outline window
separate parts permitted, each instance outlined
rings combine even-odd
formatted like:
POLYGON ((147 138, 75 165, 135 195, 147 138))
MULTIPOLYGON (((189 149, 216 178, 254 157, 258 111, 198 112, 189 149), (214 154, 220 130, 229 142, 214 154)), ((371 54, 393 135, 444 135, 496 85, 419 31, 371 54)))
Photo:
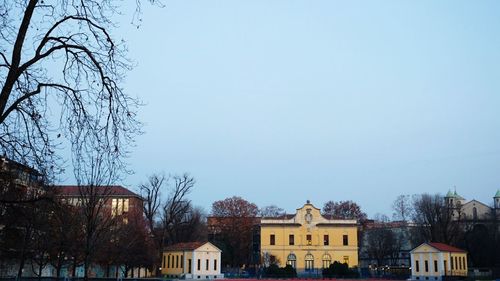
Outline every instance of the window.
POLYGON ((344 263, 348 265, 349 263, 349 256, 344 256, 343 259, 344 263))
POLYGON ((308 253, 305 257, 305 270, 308 271, 312 271, 314 268, 314 259, 313 255, 309 254, 308 253))
POLYGON ((450 257, 451 267, 452 271, 454 268, 454 261, 453 257, 450 257))
POLYGON ((465 257, 462 257, 464 268, 462 269, 466 270, 467 266, 466 259, 465 257))
POLYGON ((415 266, 416 270, 416 272, 419 272, 419 261, 418 260, 414 261, 416 262, 415 266))
POLYGON ((121 214, 125 213, 129 211, 129 199, 118 198, 114 198, 113 197, 111 206, 112 208, 112 216, 123 215, 121 214))
POLYGON ((123 212, 128 212, 129 210, 129 199, 122 199, 123 201, 123 212))
POLYGON ((191 270, 192 264, 192 260, 190 259, 188 259, 188 273, 192 273, 192 268, 191 270))
POLYGON ((434 271, 437 272, 438 272, 438 261, 436 260, 434 260, 434 271))
POLYGON ((328 254, 324 254, 322 258, 323 268, 324 269, 329 268, 329 267, 331 263, 331 256, 328 254))
POLYGON ((425 262, 425 272, 428 272, 429 271, 428 260, 425 260, 424 264, 425 262))
POLYGON ((445 275, 448 270, 447 267, 447 261, 445 260, 444 259, 443 264, 445 273, 445 275))
POLYGON ((171 255, 168 255, 167 260, 167 268, 170 268, 171 264, 170 262, 171 258, 171 255))
POLYGON ((176 255, 176 268, 179 268, 179 255, 176 255))
POLYGON ((181 268, 184 268, 183 255, 181 255, 180 258, 181 268))
POLYGON ((475 207, 473 207, 472 211, 473 209, 473 219, 476 220, 478 219, 477 208, 475 207))
POLYGON ((206 259, 206 269, 208 272, 209 268, 209 259, 206 259))
POLYGON ((163 263, 162 261, 163 267, 164 269, 166 266, 166 257, 164 254, 163 259, 163 263))
POLYGON ((275 236, 276 235, 272 234, 270 236, 270 245, 275 245, 275 236))
POLYGON ((456 255, 455 258, 455 269, 459 269, 458 257, 456 255))
POLYGON ((306 235, 307 245, 312 245, 312 235, 311 234, 308 234, 306 235))
POLYGON ((346 246, 348 245, 348 235, 343 235, 343 245, 346 246))
POLYGON ((323 239, 324 245, 329 245, 329 235, 324 235, 323 239))
POLYGON ((217 269, 217 259, 214 259, 214 271, 218 270, 217 269))
POLYGON ((113 217, 117 215, 118 209, 118 199, 114 198, 113 200, 112 198, 112 215, 113 217))
POLYGON ((197 269, 198 271, 201 270, 201 259, 198 259, 197 262, 197 269))
POLYGON ((295 254, 292 253, 288 255, 287 260, 287 265, 291 265, 294 268, 296 268, 296 258, 295 254))
POLYGON ((289 245, 294 245, 294 236, 295 235, 291 234, 289 236, 289 245))

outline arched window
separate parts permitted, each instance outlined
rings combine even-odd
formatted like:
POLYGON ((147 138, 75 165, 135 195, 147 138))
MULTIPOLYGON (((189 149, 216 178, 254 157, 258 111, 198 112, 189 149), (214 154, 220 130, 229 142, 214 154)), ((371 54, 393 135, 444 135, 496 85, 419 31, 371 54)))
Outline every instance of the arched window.
POLYGON ((474 206, 472 210, 473 212, 473 219, 476 220, 478 219, 477 210, 476 206, 475 208, 474 206))
POLYGON ((331 256, 328 254, 324 254, 322 258, 323 268, 326 269, 324 268, 329 268, 329 267, 331 263, 331 256))
POLYGON ((305 270, 308 271, 312 271, 314 268, 314 258, 312 254, 307 254, 305 257, 305 270))
POLYGON ((296 258, 295 254, 291 253, 290 253, 287 258, 287 265, 291 265, 294 268, 296 268, 296 258))

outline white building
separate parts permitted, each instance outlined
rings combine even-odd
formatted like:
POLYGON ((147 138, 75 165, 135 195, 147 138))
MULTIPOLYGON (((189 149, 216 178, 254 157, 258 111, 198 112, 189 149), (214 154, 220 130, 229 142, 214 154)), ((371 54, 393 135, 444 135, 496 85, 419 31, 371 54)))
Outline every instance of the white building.
POLYGON ((223 278, 221 271, 221 250, 209 242, 190 242, 186 243, 179 243, 166 247, 163 252, 162 265, 161 271, 163 276, 170 278, 197 279, 219 279, 223 278))

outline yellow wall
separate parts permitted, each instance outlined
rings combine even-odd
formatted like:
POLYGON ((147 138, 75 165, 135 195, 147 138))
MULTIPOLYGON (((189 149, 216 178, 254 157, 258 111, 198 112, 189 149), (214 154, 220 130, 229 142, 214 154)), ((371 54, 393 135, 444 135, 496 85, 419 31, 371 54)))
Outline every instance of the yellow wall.
POLYGON ((189 273, 189 259, 192 259, 192 252, 190 251, 184 252, 186 251, 166 251, 163 253, 162 264, 162 275, 180 275, 183 273, 189 273))
POLYGON ((276 257, 281 267, 287 264, 288 255, 292 253, 296 256, 296 269, 301 272, 306 266, 306 255, 310 254, 314 257, 313 269, 319 269, 323 268, 323 257, 328 254, 331 258, 331 263, 337 261, 342 263, 347 262, 350 267, 358 266, 358 250, 357 227, 356 221, 352 220, 329 220, 321 216, 320 210, 316 208, 311 204, 305 204, 302 208, 298 209, 295 218, 278 220, 276 219, 262 219, 261 224, 261 254, 268 254, 276 257), (289 245, 289 235, 294 234, 294 245, 289 245), (324 235, 328 235, 329 241, 328 245, 324 245, 324 235), (348 244, 344 246, 343 235, 347 235, 348 244), (275 238, 275 245, 270 245, 272 234, 275 238), (311 238, 311 243, 307 239, 308 234, 311 238), (307 216, 310 216, 310 221, 306 220, 307 216))
POLYGON ((442 252, 426 244, 422 244, 411 252, 411 262, 412 276, 426 278, 444 276, 467 276, 467 253, 463 252, 442 252), (427 271, 425 264, 427 261, 427 271), (438 266, 436 271, 435 265, 438 266))

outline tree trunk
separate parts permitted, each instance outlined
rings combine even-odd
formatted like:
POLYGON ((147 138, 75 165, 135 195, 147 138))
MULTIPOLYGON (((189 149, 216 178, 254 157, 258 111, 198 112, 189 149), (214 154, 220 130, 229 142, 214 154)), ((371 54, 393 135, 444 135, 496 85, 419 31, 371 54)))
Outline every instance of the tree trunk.
POLYGON ((22 51, 24 42, 34 10, 37 4, 38 0, 31 0, 27 5, 18 33, 13 49, 11 65, 4 85, 0 93, 0 116, 2 116, 4 112, 11 92, 19 75, 18 70, 21 60, 22 51))
POLYGON ((38 280, 40 281, 42 277, 43 266, 43 262, 42 261, 39 265, 38 272, 38 280))
POLYGON ((25 262, 26 257, 26 253, 28 241, 30 236, 31 236, 31 227, 26 227, 26 230, 22 248, 20 260, 19 265, 18 273, 17 276, 19 280, 22 276, 22 274, 25 262))
POLYGON ((76 277, 77 261, 75 256, 73 259, 73 266, 72 277, 74 278, 76 277))
POLYGON ((59 257, 56 267, 56 280, 59 280, 62 266, 62 264, 60 260, 60 259, 59 257))

